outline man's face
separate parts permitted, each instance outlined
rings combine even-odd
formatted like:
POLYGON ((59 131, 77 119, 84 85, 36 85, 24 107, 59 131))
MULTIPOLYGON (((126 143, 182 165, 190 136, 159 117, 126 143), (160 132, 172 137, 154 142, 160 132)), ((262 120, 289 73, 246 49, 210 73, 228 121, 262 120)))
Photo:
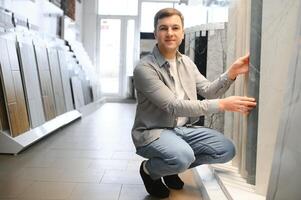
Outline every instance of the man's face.
POLYGON ((182 25, 181 18, 177 15, 171 15, 173 16, 163 18, 158 20, 158 23, 155 32, 155 37, 157 41, 159 49, 161 50, 161 53, 172 53, 176 52, 184 37, 184 31, 182 25))

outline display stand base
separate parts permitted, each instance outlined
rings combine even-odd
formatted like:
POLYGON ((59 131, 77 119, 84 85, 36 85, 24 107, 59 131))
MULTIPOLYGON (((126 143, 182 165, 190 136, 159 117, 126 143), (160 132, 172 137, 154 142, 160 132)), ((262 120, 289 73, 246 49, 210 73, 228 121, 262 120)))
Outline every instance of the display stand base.
POLYGON ((73 110, 58 116, 51 120, 47 122, 46 122, 40 126, 30 130, 16 137, 12 137, 8 134, 4 132, 0 132, 0 153, 5 154, 16 154, 18 153, 30 145, 56 130, 81 117, 82 115, 81 113, 76 110, 73 110))

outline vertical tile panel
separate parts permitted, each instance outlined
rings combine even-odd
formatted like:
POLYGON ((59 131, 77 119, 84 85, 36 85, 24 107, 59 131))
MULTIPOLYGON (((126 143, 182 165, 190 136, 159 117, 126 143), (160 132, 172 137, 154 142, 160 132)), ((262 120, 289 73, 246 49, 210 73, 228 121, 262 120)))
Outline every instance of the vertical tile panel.
POLYGON ((296 43, 295 37, 298 28, 297 23, 300 22, 299 10, 300 2, 299 0, 286 1, 274 0, 263 1, 262 14, 262 32, 260 79, 260 85, 259 104, 260 108, 258 114, 258 136, 257 157, 256 190, 262 194, 266 194, 269 177, 271 172, 272 160, 275 148, 279 146, 276 145, 276 139, 280 118, 284 114, 282 109, 283 101, 287 98, 284 92, 290 79, 288 75, 288 67, 294 53, 293 48, 296 43))
POLYGON ((78 77, 74 76, 72 78, 71 76, 71 81, 73 96, 75 104, 75 108, 78 109, 85 105, 83 94, 82 84, 80 79, 78 77))
MULTIPOLYGON (((3 123, 1 124, 8 128, 7 126, 9 123, 10 132, 13 137, 17 136, 29 130, 29 123, 27 110, 24 96, 23 85, 21 78, 19 65, 17 56, 16 51, 16 42, 13 40, 8 40, 0 37, 0 42, 1 50, 0 54, 1 70, 1 75, 2 75, 1 79, 3 90, 3 96, 5 99, 5 101, 7 112, 2 114, 2 117, 7 118, 8 124, 5 123, 6 119, 2 119, 3 123), (3 116, 4 114, 8 116, 3 116)), ((5 107, 2 107, 1 111, 4 111, 5 107)))
MULTIPOLYGON (((260 69, 261 42, 262 8, 262 0, 253 0, 251 3, 251 22, 250 45, 250 66, 248 84, 248 96, 253 97, 258 100, 259 98, 259 91, 260 69)), ((248 117, 247 135, 247 139, 246 164, 246 169, 248 173, 248 182, 255 185, 256 165, 257 143, 258 117, 259 103, 256 108, 252 111, 248 117)))
MULTIPOLYGON (((294 19, 297 34, 296 39, 294 36, 294 45, 292 49, 292 56, 289 63, 288 76, 284 96, 285 96, 283 104, 281 108, 282 113, 280 118, 276 144, 273 161, 267 196, 267 200, 300 199, 301 195, 300 184, 301 186, 301 173, 300 169, 301 161, 300 155, 301 149, 300 142, 301 144, 301 134, 300 136, 301 125, 300 121, 301 117, 301 43, 301 25, 300 21, 301 13, 301 4, 299 0, 299 4, 294 4, 298 9, 298 18, 294 19)), ((294 7, 291 11, 296 11, 294 7)), ((294 15, 294 13, 290 13, 289 15, 294 15)), ((282 3, 276 2, 280 5, 282 3)), ((287 18, 287 13, 286 16, 282 16, 287 18)))
MULTIPOLYGON (((215 30, 211 30, 211 34, 209 34, 208 38, 207 59, 207 72, 206 76, 208 80, 212 81, 219 77, 224 71, 226 67, 225 65, 226 61, 226 30, 224 29, 213 29, 215 30)), ((205 117, 205 126, 215 129, 222 133, 224 132, 224 113, 216 113, 205 117)))
POLYGON ((28 130, 29 130, 29 121, 28 116, 25 99, 23 88, 23 85, 21 77, 20 71, 13 71, 12 74, 14 82, 15 87, 16 99, 16 106, 17 112, 14 114, 16 115, 14 124, 18 124, 17 125, 13 127, 12 134, 13 132, 15 136, 16 134, 14 133, 22 133, 28 130))
POLYGON ((64 93, 65 98, 66 106, 67 111, 70 111, 74 109, 73 101, 72 96, 71 90, 71 86, 70 84, 71 82, 68 70, 67 61, 66 62, 66 57, 65 53, 61 50, 58 50, 59 59, 60 67, 62 78, 62 82, 64 93))
POLYGON ((62 81, 59 63, 57 50, 49 48, 50 49, 47 49, 49 60, 49 64, 53 86, 53 90, 54 94, 56 108, 57 114, 58 115, 62 114, 66 112, 66 108, 62 83, 62 81))
POLYGON ((43 106, 42 101, 41 90, 38 75, 34 52, 33 47, 31 44, 27 44, 22 42, 18 42, 18 46, 19 48, 22 73, 24 81, 25 86, 26 98, 28 103, 28 107, 30 119, 31 127, 34 128, 43 124, 45 121, 43 106))
MULTIPOLYGON (((3 83, 1 79, 0 95, 0 129, 1 131, 6 130, 10 129, 9 128, 7 113, 6 105, 5 100, 4 94, 3 92, 3 88, 2 88, 4 83, 3 83)), ((1 60, 0 63, 0 67, 2 68, 1 64, 1 60)))
MULTIPOLYGON (((194 56, 194 61, 199 71, 202 75, 206 76, 207 62, 207 47, 208 35, 208 31, 204 30, 206 31, 201 31, 201 32, 199 37, 195 37, 195 53, 194 51, 195 58, 194 56)), ((199 122, 198 120, 197 125, 204 125, 204 116, 201 116, 199 122)), ((198 99, 203 100, 201 99, 205 99, 199 95, 198 94, 198 99)))
POLYGON ((49 65, 47 54, 46 47, 35 44, 34 47, 35 51, 38 70, 39 78, 41 86, 43 105, 45 113, 45 117, 47 121, 53 119, 56 115, 55 104, 53 91, 52 82, 50 74, 49 65))

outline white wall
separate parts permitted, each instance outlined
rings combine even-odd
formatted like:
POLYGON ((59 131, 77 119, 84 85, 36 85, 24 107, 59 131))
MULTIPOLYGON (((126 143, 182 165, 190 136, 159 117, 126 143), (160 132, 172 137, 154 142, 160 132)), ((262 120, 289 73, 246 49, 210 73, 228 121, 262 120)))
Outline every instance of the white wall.
POLYGON ((97 0, 85 0, 81 2, 83 2, 82 9, 82 17, 83 15, 82 22, 82 39, 83 45, 87 52, 94 66, 96 66, 96 49, 97 43, 96 45, 97 37, 97 33, 100 31, 97 31, 97 0))
POLYGON ((38 26, 40 31, 52 35, 56 35, 57 31, 57 16, 61 16, 63 15, 63 11, 59 8, 48 1, 46 0, 35 0, 35 2, 34 2, 30 0, 0 0, 0 6, 13 12, 20 16, 22 16, 25 20, 27 17, 30 23, 38 26))

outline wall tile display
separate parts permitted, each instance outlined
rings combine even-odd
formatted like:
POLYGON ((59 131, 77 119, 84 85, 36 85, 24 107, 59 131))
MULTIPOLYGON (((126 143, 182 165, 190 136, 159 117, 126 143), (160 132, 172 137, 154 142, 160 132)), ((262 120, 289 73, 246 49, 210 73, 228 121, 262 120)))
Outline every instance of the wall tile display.
POLYGON ((58 53, 56 49, 52 48, 48 48, 47 51, 48 52, 49 64, 51 74, 51 78, 53 86, 54 97, 55 101, 56 113, 58 115, 60 115, 66 112, 66 109, 65 100, 62 82, 61 72, 58 57, 58 53))
MULTIPOLYGON (((227 49, 226 42, 226 24, 222 23, 223 28, 221 29, 216 29, 212 26, 213 29, 209 30, 208 34, 207 57, 206 78, 211 81, 212 81, 219 77, 226 69, 226 53, 227 49)), ((208 127, 215 129, 222 133, 224 132, 224 113, 216 113, 218 114, 213 114, 205 117, 205 126, 208 127)))
POLYGON ((44 113, 42 100, 40 84, 38 74, 35 56, 33 47, 31 43, 31 41, 26 41, 28 42, 22 41, 23 42, 18 41, 18 48, 20 55, 20 62, 22 74, 24 85, 29 115, 31 127, 33 128, 37 127, 41 125, 45 122, 45 118, 44 113))
POLYGON ((14 137, 19 135, 29 130, 29 122, 24 93, 19 64, 16 49, 16 41, 7 39, 1 37, 0 40, 1 51, 0 51, 1 77, 1 81, 6 105, 6 109, 2 105, 1 108, 1 120, 2 130, 7 128, 6 118, 8 119, 10 130, 10 134, 14 137), (3 113, 5 109, 8 113, 3 113))
MULTIPOLYGON (((296 36, 297 30, 300 25, 300 6, 301 2, 298 0, 287 1, 275 0, 265 0, 263 3, 262 17, 261 54, 260 81, 260 85, 259 104, 260 108, 258 114, 258 134, 256 182, 256 190, 262 194, 266 194, 269 177, 271 171, 273 156, 279 146, 276 144, 277 132, 279 133, 279 123, 283 124, 282 117, 287 116, 291 119, 290 115, 283 110, 283 103, 287 104, 287 98, 293 98, 290 96, 286 96, 285 92, 288 87, 288 81, 292 81, 292 74, 288 73, 290 63, 294 60, 297 61, 294 57, 295 53, 294 48, 297 43, 296 36)), ((290 145, 292 148, 292 158, 297 155, 294 152, 294 142, 290 145)), ((287 176, 290 178, 299 177, 298 174, 299 173, 287 176)), ((293 128, 289 120, 286 125, 293 128)), ((294 187, 293 179, 291 183, 288 185, 294 187)), ((295 158, 296 163, 300 162, 298 161, 299 156, 295 158)), ((295 75, 300 72, 300 70, 292 73, 295 75)), ((286 199, 298 199, 300 198, 289 198, 289 195, 286 199)), ((296 127, 301 123, 296 122, 296 127)), ((294 128, 290 134, 294 134, 294 128)), ((290 114, 294 116, 294 111, 290 114)), ((296 142, 300 138, 296 137, 296 142)), ((288 109, 294 108, 289 106, 288 109)), ((286 135, 290 137, 293 135, 286 135)))
POLYGON ((294 42, 294 47, 292 53, 292 57, 290 61, 283 105, 281 109, 282 113, 280 119, 277 137, 276 148, 274 154, 274 156, 267 196, 267 200, 300 199, 301 195, 300 184, 301 186, 301 174, 300 167, 301 163, 300 154, 301 146, 300 148, 301 138, 300 132, 301 128, 300 120, 301 116, 301 97, 300 99, 301 91, 301 25, 300 21, 301 13, 301 3, 297 6, 299 14, 297 19, 295 19, 297 30, 297 36, 294 42))
POLYGON ((79 109, 85 105, 85 103, 83 93, 82 83, 80 78, 76 76, 72 76, 74 77, 71 77, 71 81, 73 96, 76 110, 77 109, 79 109))
POLYGON ((52 82, 50 72, 48 59, 46 47, 39 43, 35 42, 34 47, 36 58, 39 77, 41 87, 41 91, 44 110, 45 117, 47 121, 52 119, 56 116, 56 112, 52 82))
POLYGON ((64 90, 65 103, 67 111, 69 111, 74 110, 74 106, 73 101, 71 89, 71 81, 68 69, 68 65, 66 56, 66 52, 65 52, 62 50, 58 50, 59 61, 61 73, 62 78, 63 92, 64 90))

